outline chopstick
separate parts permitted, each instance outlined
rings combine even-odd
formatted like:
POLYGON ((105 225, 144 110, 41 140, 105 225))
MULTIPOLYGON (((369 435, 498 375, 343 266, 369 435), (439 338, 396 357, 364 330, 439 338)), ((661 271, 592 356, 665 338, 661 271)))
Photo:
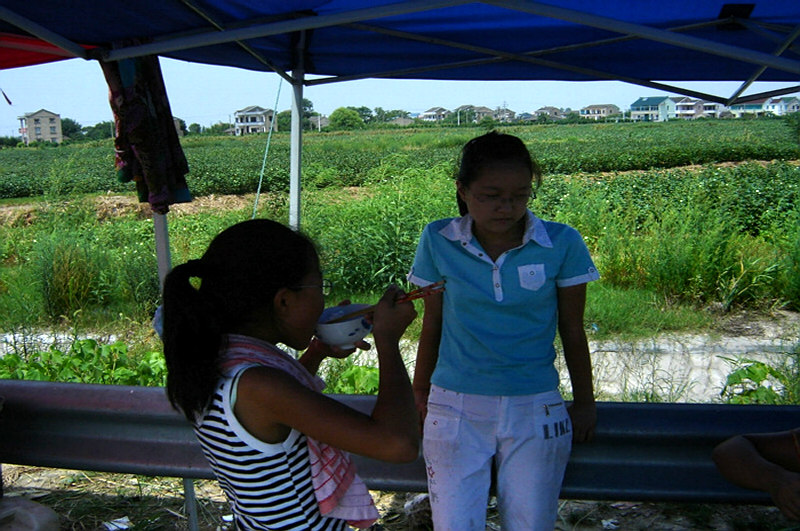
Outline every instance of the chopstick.
MULTIPOLYGON (((444 291, 444 287, 445 281, 443 280, 409 292, 406 295, 395 300, 396 304, 410 301, 425 297, 436 293, 440 293, 444 291)), ((326 322, 325 324, 337 323, 353 319, 360 316, 369 314, 375 311, 377 305, 371 305, 371 306, 346 314, 326 322)))

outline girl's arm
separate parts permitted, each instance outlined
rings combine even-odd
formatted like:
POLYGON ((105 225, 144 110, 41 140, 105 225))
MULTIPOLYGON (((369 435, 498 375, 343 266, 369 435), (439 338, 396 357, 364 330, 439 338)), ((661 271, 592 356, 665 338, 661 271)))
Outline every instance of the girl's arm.
POLYGON ((593 439, 596 422, 596 412, 592 376, 592 370, 587 339, 583 326, 583 321, 586 297, 586 284, 562 288, 558 288, 558 328, 564 351, 565 360, 572 384, 573 396, 573 403, 569 410, 573 426, 573 441, 578 442, 585 442, 593 439))
POLYGON ((236 417, 250 433, 268 443, 282 442, 293 428, 317 440, 350 452, 378 459, 395 462, 413 461, 418 455, 419 443, 419 429, 409 378, 399 350, 399 339, 416 314, 412 303, 393 303, 400 291, 391 287, 383 296, 374 313, 373 322, 373 335, 378 352, 380 371, 378 399, 371 415, 358 412, 326 395, 310 390, 282 371, 264 367, 252 368, 245 371, 240 378, 235 409, 236 417))
POLYGON ((423 324, 418 347, 413 384, 413 388, 417 411, 419 412, 420 420, 423 423, 427 412, 427 402, 431 384, 430 380, 438 359, 438 354, 441 337, 442 325, 442 316, 443 294, 428 295, 424 300, 424 307, 423 324))
POLYGON ((721 474, 729 481, 739 486, 768 492, 776 505, 787 518, 800 520, 800 449, 793 439, 797 432, 786 431, 784 432, 741 435, 730 438, 717 446, 712 453, 712 457, 721 474))

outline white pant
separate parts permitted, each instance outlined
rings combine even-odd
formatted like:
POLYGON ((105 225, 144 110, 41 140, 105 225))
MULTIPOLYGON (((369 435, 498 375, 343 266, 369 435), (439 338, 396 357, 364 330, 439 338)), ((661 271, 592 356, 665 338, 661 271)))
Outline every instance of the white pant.
POLYGON ((459 393, 432 386, 424 428, 423 447, 435 531, 484 531, 493 460, 497 474, 497 498, 503 531, 553 531, 557 515, 559 493, 571 449, 572 427, 563 399, 557 391, 521 396, 488 396, 459 393))

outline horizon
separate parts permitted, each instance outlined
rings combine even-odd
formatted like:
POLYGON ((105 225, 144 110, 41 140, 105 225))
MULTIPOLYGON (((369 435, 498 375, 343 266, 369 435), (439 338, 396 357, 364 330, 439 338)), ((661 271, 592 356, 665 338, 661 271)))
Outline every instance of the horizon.
MULTIPOLYGON (((463 105, 483 106, 491 109, 508 108, 517 114, 533 112, 543 107, 577 110, 590 105, 613 104, 625 112, 640 97, 681 96, 673 93, 615 81, 564 82, 554 81, 460 81, 385 79, 366 79, 304 87, 303 97, 312 102, 314 111, 328 117, 338 107, 367 107, 372 110, 379 107, 387 111, 400 110, 415 114, 437 107, 453 110, 463 105)), ((85 127, 114 119, 108 101, 108 90, 99 65, 79 58, 0 71, 0 88, 6 96, 0 103, 0 136, 19 136, 19 117, 43 109, 73 120, 85 127)), ((195 123, 205 127, 218 123, 230 123, 234 112, 254 105, 280 112, 291 108, 292 87, 275 73, 261 72, 161 58, 160 62, 173 116, 181 119, 188 125, 195 123)), ((728 97, 740 86, 740 82, 687 82, 673 84, 689 89, 728 97)), ((785 88, 794 84, 756 82, 745 94, 785 88)))

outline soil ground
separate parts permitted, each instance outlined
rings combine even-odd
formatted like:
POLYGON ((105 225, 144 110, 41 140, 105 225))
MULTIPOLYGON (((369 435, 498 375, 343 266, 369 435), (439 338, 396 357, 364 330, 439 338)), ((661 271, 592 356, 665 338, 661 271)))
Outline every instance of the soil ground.
MULTIPOLYGON (((188 529, 181 479, 157 478, 8 465, 3 465, 4 497, 22 496, 54 510, 59 516, 61 530, 106 531, 113 522, 125 522, 127 529, 144 530, 188 529)), ((770 530, 800 529, 800 523, 787 521, 774 507, 721 505, 562 500, 555 530, 562 531, 618 530, 655 531, 710 530, 721 531, 770 530)), ((424 495, 409 493, 372 492, 382 517, 373 531, 419 531, 431 529, 428 509, 424 495)), ((214 481, 196 481, 195 486, 201 531, 221 531, 232 528, 226 517, 230 514, 222 493, 214 481)), ((488 506, 487 531, 501 529, 494 504, 491 500, 488 506)))

